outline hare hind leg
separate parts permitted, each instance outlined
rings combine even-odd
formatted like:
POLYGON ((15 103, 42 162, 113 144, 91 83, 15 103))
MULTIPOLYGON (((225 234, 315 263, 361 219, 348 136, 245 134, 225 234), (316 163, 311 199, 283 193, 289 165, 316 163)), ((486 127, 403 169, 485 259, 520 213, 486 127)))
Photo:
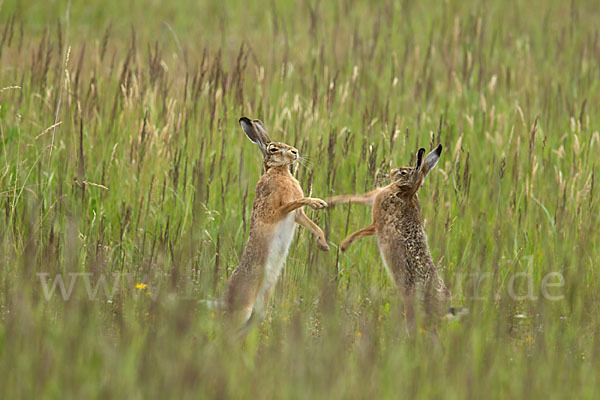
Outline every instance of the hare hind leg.
POLYGON ((247 276, 241 276, 241 274, 236 274, 237 269, 230 279, 224 298, 224 310, 228 321, 232 328, 237 329, 247 323, 252 314, 257 295, 257 285, 255 281, 247 276))
POLYGON ((274 290, 275 286, 274 284, 263 292, 259 293, 257 297, 253 307, 250 311, 250 315, 249 316, 239 331, 239 334, 245 336, 250 329, 253 325, 260 324, 264 319, 266 315, 270 298, 274 290))
POLYGON ((253 310, 252 304, 250 306, 227 313, 228 321, 227 321, 231 331, 244 336, 247 332, 247 327, 249 326, 249 322, 252 320, 253 310))
POLYGON ((439 319, 449 312, 450 306, 451 295, 449 290, 436 272, 435 272, 428 281, 425 286, 424 307, 428 325, 434 327, 439 323, 439 319))
POLYGON ((351 234, 343 240, 340 245, 340 249, 342 252, 346 251, 349 246, 355 241, 363 237, 371 236, 376 234, 376 228, 375 224, 372 224, 355 232, 351 234))
POLYGON ((402 289, 401 287, 400 292, 404 305, 404 314, 406 322, 406 330, 409 337, 414 337, 416 330, 416 313, 415 306, 416 300, 415 291, 411 289, 402 289))

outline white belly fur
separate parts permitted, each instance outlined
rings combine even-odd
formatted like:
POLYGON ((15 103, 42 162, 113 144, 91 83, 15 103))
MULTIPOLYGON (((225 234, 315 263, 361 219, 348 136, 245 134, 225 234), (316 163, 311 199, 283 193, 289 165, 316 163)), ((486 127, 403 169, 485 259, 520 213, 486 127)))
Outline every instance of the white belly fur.
POLYGON ((254 309, 261 314, 266 306, 264 303, 264 294, 276 284, 286 259, 289 248, 293 239, 296 225, 294 217, 296 213, 292 212, 283 219, 274 227, 269 248, 265 269, 265 275, 257 297, 254 309))
POLYGON ((392 281, 392 283, 396 284, 396 281, 394 275, 390 269, 389 267, 382 248, 378 238, 378 247, 380 251, 381 256, 385 269, 387 272, 392 281))

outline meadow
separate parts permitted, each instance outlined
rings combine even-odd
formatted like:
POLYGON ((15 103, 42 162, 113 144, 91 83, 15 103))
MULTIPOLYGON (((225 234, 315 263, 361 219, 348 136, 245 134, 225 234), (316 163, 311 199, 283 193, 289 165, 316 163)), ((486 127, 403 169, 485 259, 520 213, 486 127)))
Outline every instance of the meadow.
POLYGON ((600 4, 594 0, 382 1, 141 1, 0 0, 0 398, 295 398, 597 398, 600 388, 600 273, 598 170, 600 161, 600 4), (261 153, 244 135, 236 121, 243 115, 263 120, 273 139, 296 146, 309 162, 293 171, 308 196, 323 198, 342 193, 366 191, 389 182, 389 168, 413 163, 416 150, 442 144, 445 152, 419 192, 430 249, 456 304, 470 309, 467 319, 441 324, 437 349, 426 333, 407 338, 400 297, 386 274, 374 238, 365 238, 341 254, 336 246, 347 234, 371 223, 370 209, 356 205, 307 212, 325 231, 332 251, 320 252, 311 233, 299 228, 264 322, 241 341, 228 340, 218 315, 204 307, 200 300, 219 297, 242 252, 247 236, 255 185, 262 171, 261 153))

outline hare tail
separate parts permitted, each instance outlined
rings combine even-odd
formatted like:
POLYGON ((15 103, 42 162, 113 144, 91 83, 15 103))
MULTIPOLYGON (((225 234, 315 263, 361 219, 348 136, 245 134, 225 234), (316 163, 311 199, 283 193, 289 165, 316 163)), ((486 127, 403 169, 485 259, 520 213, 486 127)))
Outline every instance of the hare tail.
POLYGON ((450 307, 444 318, 445 319, 452 321, 459 321, 463 319, 469 312, 468 308, 460 307, 450 307))

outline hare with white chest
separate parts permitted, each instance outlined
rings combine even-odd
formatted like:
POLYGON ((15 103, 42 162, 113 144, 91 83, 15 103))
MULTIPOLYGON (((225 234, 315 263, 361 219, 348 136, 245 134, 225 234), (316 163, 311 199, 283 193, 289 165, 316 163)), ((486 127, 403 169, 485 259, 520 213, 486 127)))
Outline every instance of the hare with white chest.
POLYGON ((239 264, 229 279, 225 294, 220 304, 234 326, 238 328, 248 328, 250 321, 259 321, 263 318, 271 295, 285 262, 289 248, 293 239, 296 223, 308 229, 316 236, 319 249, 327 252, 329 248, 322 231, 303 211, 302 206, 309 206, 315 209, 321 209, 327 206, 326 202, 320 199, 305 197, 299 183, 290 173, 290 166, 299 159, 298 149, 283 143, 272 142, 261 121, 243 117, 238 121, 248 138, 259 147, 264 159, 264 172, 257 184, 250 224, 249 238, 239 264))

